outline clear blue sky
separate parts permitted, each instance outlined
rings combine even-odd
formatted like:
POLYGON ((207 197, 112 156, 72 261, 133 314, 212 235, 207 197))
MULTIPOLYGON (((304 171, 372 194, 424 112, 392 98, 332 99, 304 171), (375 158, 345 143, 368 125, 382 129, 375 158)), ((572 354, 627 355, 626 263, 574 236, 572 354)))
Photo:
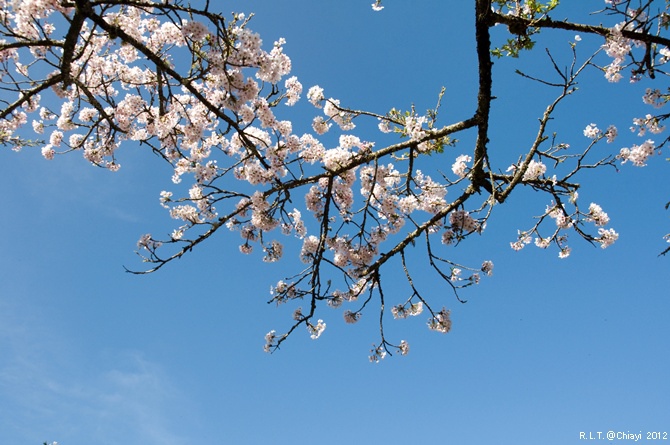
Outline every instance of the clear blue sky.
MULTIPOLYGON (((321 313, 329 326, 317 342, 300 330, 273 356, 262 351, 264 333, 287 327, 291 309, 267 305, 270 284, 297 270, 284 262, 268 265, 258 255, 247 257, 237 253, 238 236, 222 233, 186 257, 151 276, 125 274, 123 267, 141 267, 132 250, 141 233, 169 233, 173 223, 158 202, 158 193, 170 186, 170 167, 129 144, 120 153, 121 170, 115 174, 88 166, 77 154, 46 162, 36 150, 0 151, 2 203, 0 229, 0 445, 34 445, 57 440, 60 445, 119 445, 254 444, 429 443, 486 445, 579 444, 579 432, 623 432, 670 431, 670 300, 670 258, 657 258, 670 225, 664 205, 670 199, 665 156, 655 156, 643 170, 628 165, 585 179, 580 199, 601 204, 621 238, 605 252, 573 237, 571 258, 559 261, 555 252, 529 248, 515 254, 508 245, 548 203, 532 194, 520 193, 494 214, 483 236, 458 246, 454 259, 475 265, 487 258, 495 262, 494 276, 462 293, 469 303, 462 305, 430 274, 417 271, 424 291, 444 296, 444 304, 452 309, 454 328, 447 336, 428 331, 423 317, 387 323, 389 334, 410 342, 411 354, 370 365, 366 357, 379 329, 371 312, 356 325, 345 325, 340 310, 321 313)), ((227 1, 223 9, 257 13, 250 26, 269 44, 284 36, 294 72, 307 88, 315 83, 350 107, 383 112, 415 103, 419 111, 433 106, 441 86, 447 86, 441 124, 468 117, 475 108, 474 22, 472 1, 386 1, 383 12, 373 13, 370 0, 254 2, 227 1)), ((553 94, 512 74, 517 67, 539 75, 547 72, 546 45, 565 50, 573 34, 546 31, 535 52, 495 63, 491 157, 515 161, 536 133, 536 120, 553 94)), ((622 138, 596 149, 613 151, 640 141, 626 131, 632 118, 652 111, 639 100, 646 85, 610 84, 595 70, 583 78, 580 91, 561 106, 555 129, 574 147, 588 143, 581 132, 588 123, 619 126, 622 138)), ((444 170, 472 145, 472 134, 463 134, 460 145, 444 154, 444 170)), ((291 117, 306 131, 314 111, 305 105, 291 117)), ((559 10, 554 18, 600 9, 602 1, 585 1, 584 11, 559 10)), ((581 57, 602 42, 583 36, 581 57)), ((406 285, 389 275, 388 289, 406 285)), ((555 54, 564 63, 570 62, 566 51, 555 54)))

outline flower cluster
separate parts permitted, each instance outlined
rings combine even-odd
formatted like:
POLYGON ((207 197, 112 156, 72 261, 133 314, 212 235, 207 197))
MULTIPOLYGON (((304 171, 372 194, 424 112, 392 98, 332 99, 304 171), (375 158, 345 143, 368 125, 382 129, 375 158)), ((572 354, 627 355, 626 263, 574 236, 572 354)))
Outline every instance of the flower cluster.
POLYGON ((531 160, 524 174, 522 179, 525 181, 532 181, 537 179, 546 172, 546 167, 543 163, 539 161, 531 160))
POLYGON ((630 39, 623 36, 621 30, 630 28, 632 24, 624 22, 616 25, 612 28, 610 33, 607 37, 606 42, 603 47, 607 55, 613 59, 611 63, 605 67, 605 76, 608 81, 613 82, 617 82, 622 79, 621 72, 624 66, 625 61, 632 48, 630 39))
POLYGON ((622 148, 618 156, 622 163, 625 163, 629 161, 635 166, 640 167, 645 166, 648 158, 654 154, 655 148, 654 141, 648 140, 639 145, 634 145, 630 148, 622 148))
POLYGON ((472 158, 467 155, 459 155, 452 166, 452 170, 454 174, 461 178, 465 177, 467 173, 467 169, 468 167, 466 163, 471 162, 472 158))
POLYGON ((512 250, 519 251, 532 242, 539 248, 546 249, 553 243, 559 248, 559 259, 567 258, 571 253, 571 248, 566 244, 567 238, 565 231, 574 228, 581 236, 590 241, 598 242, 602 248, 608 247, 618 239, 619 234, 612 229, 606 229, 602 228, 611 221, 608 215, 597 203, 590 203, 587 214, 580 212, 577 206, 577 194, 576 191, 570 201, 575 207, 574 213, 569 213, 563 204, 552 203, 546 207, 545 215, 539 217, 539 221, 531 230, 520 231, 516 241, 510 243, 512 250), (554 221, 555 227, 552 235, 543 237, 539 233, 539 228, 546 218, 554 221), (598 227, 597 236, 587 235, 580 226, 584 223, 591 223, 598 227), (533 241, 533 234, 537 235, 533 241))
POLYGON ((617 240, 619 236, 617 232, 615 232, 613 228, 608 230, 601 228, 598 230, 599 236, 597 239, 603 249, 607 248, 611 245, 617 240))
POLYGON ((489 261, 484 261, 481 267, 481 271, 485 273, 486 275, 491 276, 493 273, 493 269, 494 267, 493 262, 489 261))
POLYGON ((423 302, 417 302, 419 303, 402 304, 394 306, 391 310, 394 318, 398 319, 399 318, 403 319, 412 316, 417 316, 423 312, 423 302))
POLYGON ((276 346, 277 337, 275 329, 270 331, 265 336, 265 343, 264 348, 263 348, 265 352, 270 352, 274 346, 276 346))
POLYGON ((603 226, 608 224, 610 220, 608 215, 602 209, 599 205, 595 203, 591 203, 589 207, 589 220, 593 222, 597 226, 603 226))
POLYGON ((324 320, 319 319, 316 325, 311 324, 309 321, 306 322, 308 331, 309 332, 312 339, 316 339, 319 338, 326 328, 326 323, 322 321, 324 320))
POLYGON ((377 346, 373 345, 373 348, 370 350, 371 354, 369 357, 370 362, 374 363, 378 363, 386 357, 387 353, 383 346, 384 345, 377 346))
POLYGON ((361 314, 360 312, 353 312, 349 310, 345 310, 343 314, 344 319, 346 323, 353 324, 359 321, 361 314))
POLYGON ((660 134, 665 130, 665 126, 660 125, 660 118, 648 114, 643 118, 633 118, 633 124, 634 124, 631 128, 632 133, 636 131, 638 136, 644 136, 648 130, 651 134, 660 134))
POLYGON ((592 139, 596 139, 601 133, 601 132, 597 126, 593 123, 591 123, 585 128, 583 132, 585 137, 592 139))
POLYGON ((660 90, 656 89, 647 88, 643 97, 643 102, 646 104, 651 105, 656 108, 660 108, 668 102, 669 96, 660 92, 660 90))
POLYGON ((450 311, 444 308, 429 319, 428 324, 429 329, 439 332, 443 333, 447 333, 451 330, 452 322, 450 316, 450 311))

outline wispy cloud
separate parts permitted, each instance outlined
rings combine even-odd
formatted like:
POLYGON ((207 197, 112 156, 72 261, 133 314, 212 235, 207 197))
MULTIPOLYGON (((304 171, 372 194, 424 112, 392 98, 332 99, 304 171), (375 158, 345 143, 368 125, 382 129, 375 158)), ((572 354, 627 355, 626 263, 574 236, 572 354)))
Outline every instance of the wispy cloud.
POLYGON ((129 351, 100 352, 94 357, 87 356, 77 349, 76 343, 34 323, 38 317, 28 320, 18 317, 8 318, 9 312, 2 310, 0 319, 0 443, 40 444, 44 441, 57 441, 63 445, 86 443, 99 445, 136 444, 180 445, 192 442, 182 435, 190 421, 184 413, 189 403, 187 396, 178 390, 160 364, 148 360, 141 352, 129 351))

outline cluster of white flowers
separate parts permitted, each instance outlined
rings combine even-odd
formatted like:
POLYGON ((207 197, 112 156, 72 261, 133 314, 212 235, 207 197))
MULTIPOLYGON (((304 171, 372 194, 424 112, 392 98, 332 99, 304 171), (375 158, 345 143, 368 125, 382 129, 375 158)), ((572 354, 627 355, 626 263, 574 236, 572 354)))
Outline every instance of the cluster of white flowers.
POLYGON ((314 235, 310 235, 304 238, 302 248, 300 255, 302 262, 307 263, 311 263, 315 257, 318 247, 319 243, 319 239, 314 235))
POLYGON ((564 259, 569 257, 571 253, 571 248, 566 246, 562 246, 558 255, 560 259, 564 259))
MULTIPOLYGON (((550 237, 542 237, 538 235, 534 240, 534 244, 539 248, 546 249, 553 242, 559 247, 559 258, 567 258, 571 252, 571 248, 566 245, 567 236, 558 234, 561 232, 567 230, 573 227, 579 222, 589 222, 600 228, 598 230, 598 237, 593 237, 587 236, 587 239, 599 242, 602 248, 606 248, 612 244, 617 240, 619 235, 612 229, 607 229, 601 228, 611 222, 608 214, 604 212, 601 206, 595 203, 590 203, 588 213, 584 214, 576 210, 573 215, 569 215, 566 211, 564 206, 553 203, 546 207, 545 215, 540 218, 543 219, 547 216, 554 220, 557 228, 554 234, 550 237)), ((537 225, 532 231, 519 231, 517 241, 510 243, 513 250, 519 251, 532 242, 532 236, 533 232, 537 233, 537 225)), ((577 196, 576 191, 570 200, 571 204, 576 206, 577 196)))
POLYGON ((263 261, 268 262, 275 262, 280 260, 283 254, 283 245, 279 242, 277 240, 273 240, 269 245, 264 247, 264 251, 266 255, 264 256, 263 261))
POLYGON ((386 357, 387 353, 385 349, 384 350, 383 345, 377 346, 373 345, 373 348, 370 352, 372 353, 369 357, 370 362, 374 363, 378 363, 386 357))
POLYGON ((529 233, 519 231, 517 241, 513 242, 510 243, 510 246, 513 250, 518 251, 522 250, 525 246, 526 245, 531 243, 532 241, 532 237, 529 233))
POLYGON ((286 90, 286 95, 287 99, 286 104, 288 106, 292 106, 296 104, 299 100, 303 89, 302 84, 298 80, 297 76, 292 76, 285 81, 284 86, 286 90))
POLYGON ((631 40, 623 36, 621 31, 632 24, 624 22, 616 25, 612 28, 610 33, 607 38, 606 42, 603 46, 607 55, 613 59, 611 63, 605 67, 605 76, 609 82, 617 82, 623 78, 620 72, 623 68, 627 56, 631 50, 631 40))
POLYGON ((450 311, 444 308, 429 319, 428 324, 429 329, 439 332, 443 333, 447 333, 451 330, 452 322, 450 316, 450 311))
MULTIPOLYGON (((426 131, 423 127, 428 120, 426 116, 417 116, 411 115, 405 117, 404 125, 406 134, 410 137, 411 140, 420 140, 426 136, 426 131)), ((429 150, 430 146, 427 142, 423 142, 418 144, 417 148, 419 152, 425 152, 429 150)))
POLYGON ((548 248, 551 242, 551 239, 549 238, 536 237, 534 241, 535 245, 540 248, 544 249, 548 248))
POLYGON ((277 338, 276 331, 274 330, 269 331, 265 336, 265 340, 264 351, 266 352, 270 352, 272 347, 275 346, 275 342, 277 338))
POLYGON ((618 129, 614 125, 610 125, 605 132, 604 135, 606 137, 607 143, 611 143, 615 140, 618 135, 618 129))
POLYGON ((314 325, 309 322, 307 322, 307 328, 309 332, 312 339, 316 339, 319 338, 326 328, 326 323, 322 321, 324 320, 319 319, 316 325, 314 325))
POLYGON ((381 5, 382 1, 380 0, 376 0, 371 6, 374 11, 380 11, 384 9, 384 6, 381 5))
POLYGON ((468 167, 466 163, 471 162, 472 158, 467 155, 459 155, 456 159, 453 165, 452 164, 452 169, 453 173, 462 178, 466 176, 468 167))
POLYGON ((600 236, 597 239, 603 249, 604 249, 613 244, 617 240, 619 236, 617 232, 615 232, 613 228, 608 230, 601 228, 598 231, 600 236))
POLYGON ((665 126, 660 125, 660 119, 648 113, 644 118, 633 118, 633 124, 634 124, 631 128, 631 132, 637 132, 638 136, 644 136, 648 130, 651 134, 660 134, 665 130, 665 126))
POLYGON ((536 180, 542 175, 546 172, 546 165, 539 161, 531 160, 524 174, 522 179, 525 181, 529 181, 536 180))
POLYGON ((404 304, 400 304, 395 306, 391 309, 393 317, 396 319, 402 319, 406 318, 410 316, 417 316, 423 312, 423 302, 418 302, 416 303, 411 303, 408 305, 404 304))
POLYGON ((556 225, 559 229, 568 229, 573 226, 573 222, 571 218, 567 215, 565 210, 562 205, 552 204, 553 205, 547 206, 546 213, 549 216, 555 221, 556 225))
MULTIPOLYGON (((331 120, 337 124, 341 130, 346 131, 356 128, 352 120, 353 116, 349 113, 344 111, 340 108, 340 102, 338 99, 328 98, 323 106, 323 111, 328 120, 331 120)), ((312 87, 318 89, 310 96, 308 92, 308 97, 313 104, 316 101, 323 101, 323 90, 319 87, 312 87)), ((316 108, 321 108, 320 103, 315 104, 316 108)), ((311 88, 309 92, 313 92, 311 88)))
POLYGON ((596 139, 601 133, 600 129, 593 123, 589 124, 583 131, 584 135, 585 136, 591 139, 596 139))
POLYGON ((635 166, 641 167, 646 165, 647 159, 654 154, 655 148, 654 141, 648 140, 639 145, 634 145, 630 148, 622 148, 618 156, 622 163, 625 163, 629 161, 635 166))
POLYGON ((656 89, 647 88, 643 97, 643 102, 646 104, 651 105, 656 108, 660 108, 667 103, 668 99, 668 95, 660 92, 660 90, 656 89))
POLYGON ((593 222, 597 226, 603 226, 608 224, 610 220, 608 215, 602 209, 598 204, 591 203, 589 207, 589 220, 593 222))
POLYGON ((145 249, 149 251, 154 251, 161 246, 162 243, 153 239, 151 234, 145 234, 140 237, 137 243, 138 249, 145 249))
POLYGON ((449 221, 453 230, 456 231, 468 233, 473 232, 477 230, 481 227, 476 220, 472 218, 468 212, 464 210, 455 210, 449 214, 449 221))
POLYGON ((358 312, 353 312, 349 310, 345 310, 343 314, 344 319, 346 323, 353 324, 357 322, 360 318, 362 313, 358 312))

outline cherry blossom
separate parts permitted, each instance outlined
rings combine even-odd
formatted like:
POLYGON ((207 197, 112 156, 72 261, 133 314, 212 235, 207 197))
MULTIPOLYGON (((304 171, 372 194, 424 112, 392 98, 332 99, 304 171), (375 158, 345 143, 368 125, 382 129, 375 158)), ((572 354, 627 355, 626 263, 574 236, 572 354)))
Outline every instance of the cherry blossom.
POLYGON ((462 178, 465 177, 467 170, 467 162, 471 162, 472 158, 467 155, 461 155, 456 158, 456 160, 452 166, 453 173, 462 178))

